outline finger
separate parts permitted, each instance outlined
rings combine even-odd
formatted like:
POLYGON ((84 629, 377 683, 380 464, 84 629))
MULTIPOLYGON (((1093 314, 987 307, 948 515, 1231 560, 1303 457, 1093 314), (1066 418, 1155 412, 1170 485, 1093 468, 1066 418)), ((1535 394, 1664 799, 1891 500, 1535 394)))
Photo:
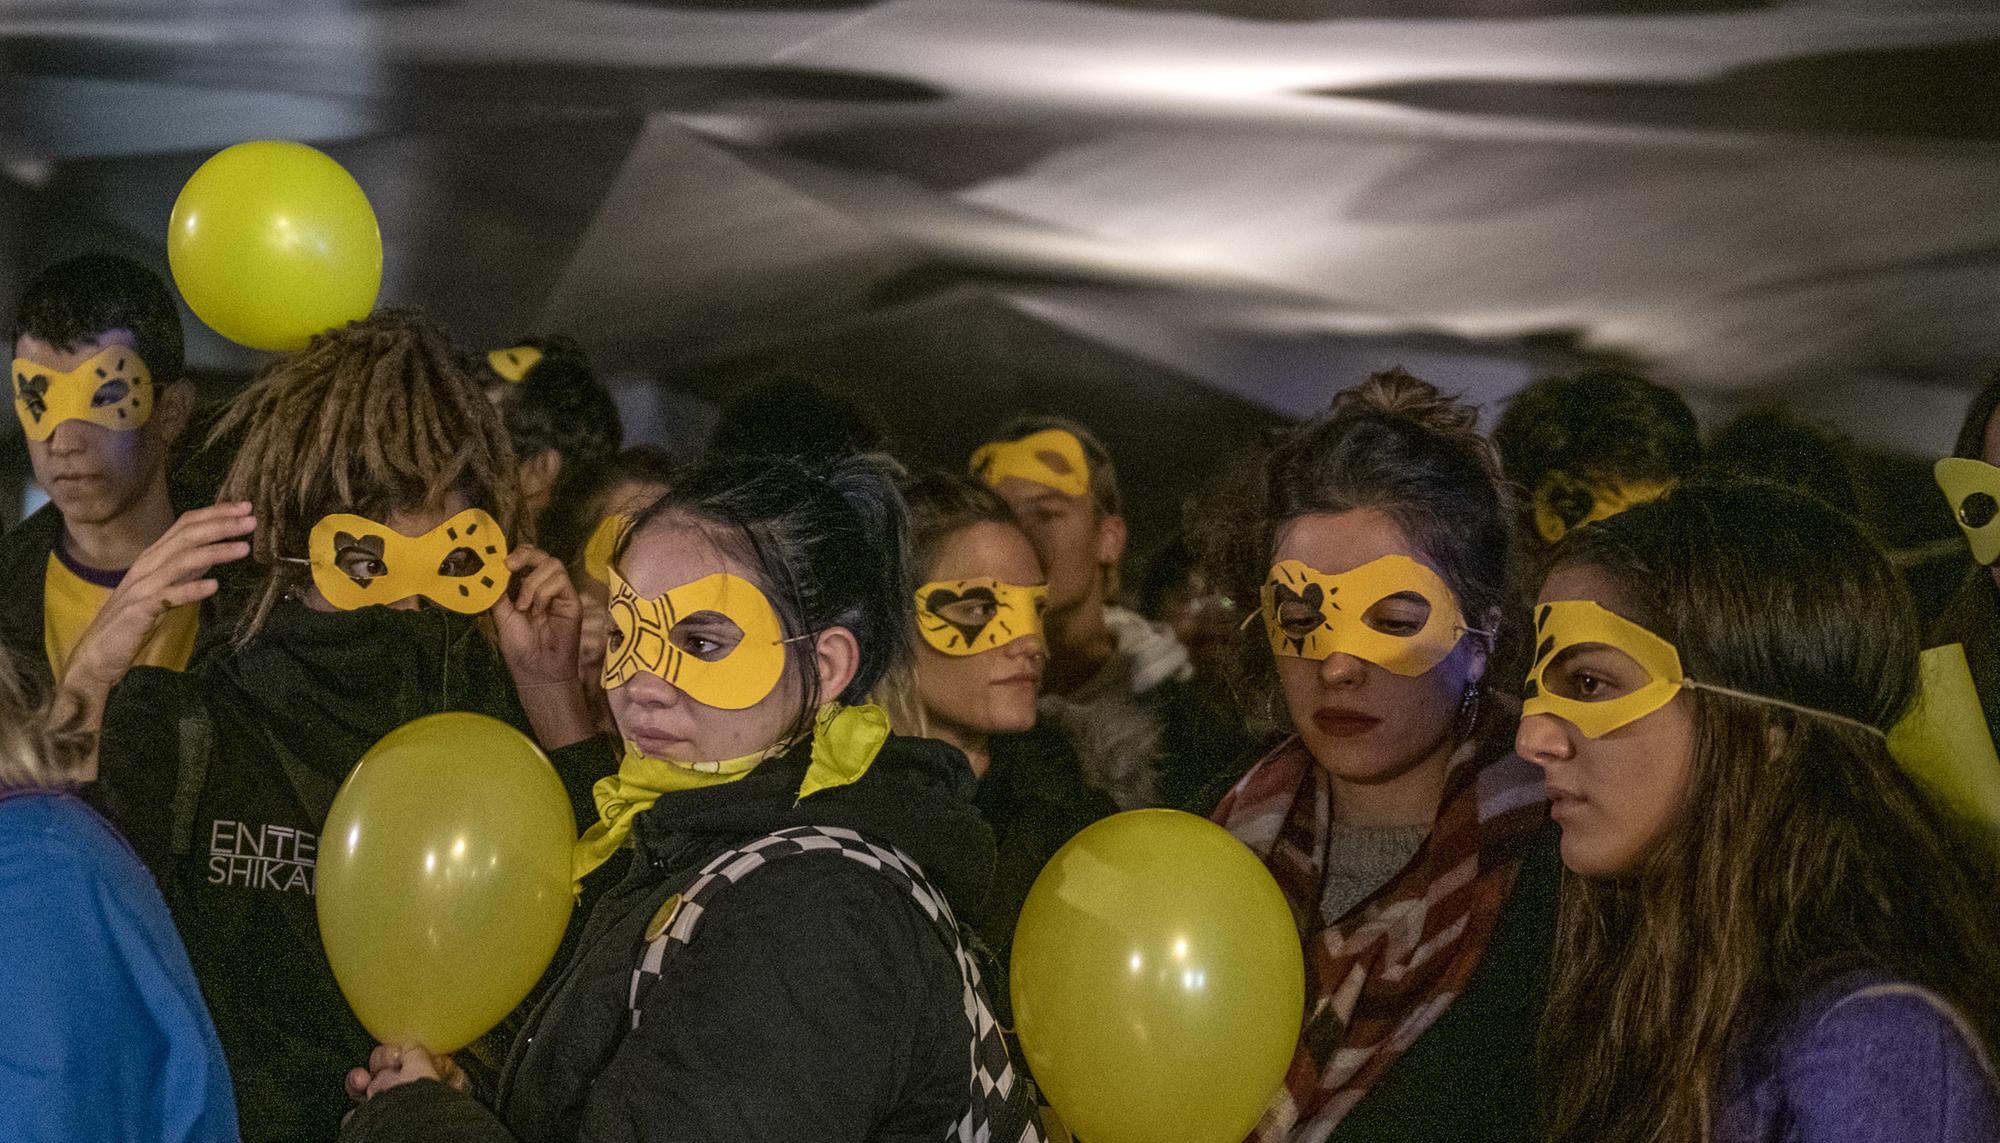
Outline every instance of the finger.
POLYGON ((158 593, 173 585, 204 574, 217 565, 241 559, 249 554, 250 546, 246 541, 234 540, 210 544, 182 552, 142 572, 135 563, 134 572, 139 574, 127 573, 131 584, 125 591, 129 598, 142 599, 158 593))
POLYGON ((158 598, 157 611, 162 614, 177 607, 207 599, 214 595, 219 588, 219 581, 211 578, 192 581, 174 586, 161 593, 158 598))
POLYGON ((560 563, 552 560, 534 570, 528 577, 522 591, 522 600, 529 611, 541 611, 566 591, 574 594, 565 570, 560 563))
POLYGON ((378 1044, 371 1052, 367 1069, 372 1073, 378 1073, 393 1067, 400 1058, 401 1051, 399 1047, 386 1044, 378 1044))
POLYGON ((175 528, 146 549, 131 567, 127 577, 144 578, 162 566, 171 563, 188 550, 247 535, 255 530, 255 517, 242 516, 207 521, 184 527, 177 521, 175 528))
POLYGON ((511 551, 505 562, 508 569, 517 573, 528 567, 541 564, 552 559, 547 553, 532 545, 523 545, 511 551))
POLYGON ((358 1102, 366 1100, 371 1073, 368 1068, 358 1067, 349 1070, 345 1078, 345 1091, 350 1100, 358 1102))

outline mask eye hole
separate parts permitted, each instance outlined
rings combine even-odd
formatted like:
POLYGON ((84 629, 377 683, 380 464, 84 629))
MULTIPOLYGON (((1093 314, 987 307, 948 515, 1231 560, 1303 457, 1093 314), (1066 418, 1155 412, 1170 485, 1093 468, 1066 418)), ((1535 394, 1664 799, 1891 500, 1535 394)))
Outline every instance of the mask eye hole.
POLYGON ((17 373, 16 378, 17 391, 30 415, 38 421, 47 413, 46 398, 49 381, 47 376, 39 374, 31 376, 17 373))
POLYGON ((929 609, 938 617, 958 628, 976 632, 992 622, 998 612, 998 603, 994 592, 987 588, 969 588, 962 594, 955 595, 944 591, 933 592, 928 602, 929 609))
POLYGON ((1543 671, 1542 688, 1551 694, 1580 702, 1604 702, 1627 695, 1651 681, 1645 669, 1623 652, 1602 643, 1586 643, 1565 648, 1556 655, 1543 671))
POLYGON ((389 574, 384 557, 384 542, 381 536, 356 536, 343 532, 336 534, 334 548, 334 566, 361 587, 368 587, 374 579, 389 574))
POLYGON ((483 568, 484 560, 469 547, 458 547, 449 552, 440 563, 437 573, 441 577, 460 578, 471 576, 483 568))
POLYGON ((668 635, 672 644, 686 654, 702 661, 715 662, 727 657, 743 640, 744 632, 736 623, 723 614, 713 611, 701 611, 692 614, 676 623, 668 635))
POLYGON ((1431 604, 1422 596, 1413 592, 1402 592, 1384 598, 1369 608, 1362 617, 1364 623, 1377 632, 1396 637, 1413 637, 1423 630, 1430 618, 1431 604))
POLYGON ((1958 514, 1961 523, 1968 528, 1981 528, 1992 522, 1996 516, 2000 514, 2000 501, 1996 501, 1995 497, 1985 492, 1975 492, 1965 498, 1959 507, 1958 514))
POLYGON ((123 378, 113 377, 101 384, 92 395, 91 408, 101 408, 115 405, 127 399, 131 392, 131 385, 123 378))

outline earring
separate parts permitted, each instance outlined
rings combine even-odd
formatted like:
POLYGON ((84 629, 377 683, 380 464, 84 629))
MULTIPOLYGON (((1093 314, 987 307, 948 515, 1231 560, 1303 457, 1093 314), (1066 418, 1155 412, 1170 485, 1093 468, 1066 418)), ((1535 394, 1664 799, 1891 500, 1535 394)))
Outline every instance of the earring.
POLYGON ((1464 735, 1469 737, 1476 727, 1481 698, 1481 688, 1476 682, 1467 687, 1461 702, 1457 717, 1464 728, 1464 735))

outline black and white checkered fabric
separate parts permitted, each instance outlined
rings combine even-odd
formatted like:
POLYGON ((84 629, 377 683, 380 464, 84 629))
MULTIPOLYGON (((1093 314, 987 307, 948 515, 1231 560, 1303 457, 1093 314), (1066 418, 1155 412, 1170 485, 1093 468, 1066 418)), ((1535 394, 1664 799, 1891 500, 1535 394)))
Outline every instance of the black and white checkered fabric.
POLYGON ((1014 1070, 999 1025, 986 998, 975 960, 966 948, 944 896, 926 880, 919 866, 900 850, 876 844, 855 831, 837 827, 801 826, 779 830, 715 857, 681 895, 683 901, 668 928, 648 943, 633 974, 629 1005, 633 1029, 639 1026, 643 996, 660 977, 669 952, 690 942, 699 921, 718 893, 774 861, 817 852, 836 853, 879 873, 905 891, 933 923, 939 935, 950 944, 961 973, 964 1010, 968 1022, 971 1083, 968 1111, 945 1137, 962 1143, 1045 1143, 1029 1084, 1020 1081, 1014 1070))

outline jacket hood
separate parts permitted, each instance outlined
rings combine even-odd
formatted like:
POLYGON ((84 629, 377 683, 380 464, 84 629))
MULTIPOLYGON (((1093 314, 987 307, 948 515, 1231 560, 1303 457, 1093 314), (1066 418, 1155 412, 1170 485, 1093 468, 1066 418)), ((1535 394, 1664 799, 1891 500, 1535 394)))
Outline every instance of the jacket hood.
POLYGON ((673 861, 683 853, 711 853, 784 827, 803 825, 844 827, 902 850, 920 865, 928 879, 947 897, 955 916, 964 921, 983 902, 994 864, 994 838, 970 799, 977 785, 962 752, 933 739, 890 736, 860 780, 799 799, 796 794, 810 762, 810 741, 801 743, 787 754, 761 763, 749 775, 733 783, 665 794, 633 822, 639 860, 673 861))

